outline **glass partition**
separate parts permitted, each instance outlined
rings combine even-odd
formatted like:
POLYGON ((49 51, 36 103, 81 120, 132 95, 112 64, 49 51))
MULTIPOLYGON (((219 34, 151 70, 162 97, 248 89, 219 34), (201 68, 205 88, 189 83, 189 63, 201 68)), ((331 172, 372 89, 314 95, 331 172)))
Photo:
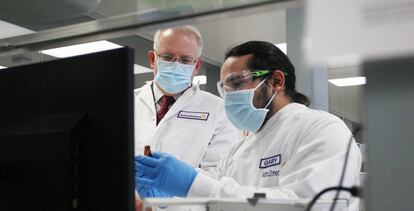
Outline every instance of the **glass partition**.
POLYGON ((127 0, 123 1, 107 0, 99 0, 73 1, 61 0, 55 1, 43 0, 39 2, 5 1, 0 2, 0 26, 3 30, 0 34, 0 66, 8 67, 30 63, 44 61, 124 46, 128 46, 135 49, 136 59, 135 69, 136 87, 140 87, 148 81, 152 80, 153 74, 148 63, 147 52, 152 49, 153 33, 160 28, 185 24, 195 25, 201 32, 205 43, 202 56, 205 63, 196 80, 201 83, 201 88, 217 95, 216 83, 219 79, 219 69, 224 57, 225 51, 235 44, 254 39, 271 41, 277 44, 286 42, 286 28, 285 9, 303 4, 299 1, 263 0, 198 0, 194 1, 186 0, 181 1, 159 0, 127 0))
MULTIPOLYGON (((204 42, 202 57, 204 64, 195 81, 202 89, 217 95, 216 84, 220 79, 220 68, 227 50, 236 45, 251 40, 262 40, 271 42, 284 49, 295 66, 297 82, 296 89, 311 98, 310 107, 332 113, 342 119, 351 130, 361 126, 364 118, 363 102, 364 76, 358 63, 342 65, 342 63, 314 63, 307 61, 307 56, 321 52, 308 46, 308 39, 304 28, 318 29, 318 25, 309 25, 306 21, 306 13, 304 1, 296 0, 121 0, 43 0, 35 1, 13 0, 2 0, 0 4, 0 69, 9 67, 62 58, 87 53, 127 46, 135 50, 135 63, 134 70, 135 88, 139 88, 154 77, 148 62, 147 52, 153 49, 153 36, 156 29, 186 24, 195 25, 201 32, 204 42), (358 84, 342 85, 340 79, 360 80, 358 84)), ((355 139, 361 144, 363 133, 358 133, 355 139)))

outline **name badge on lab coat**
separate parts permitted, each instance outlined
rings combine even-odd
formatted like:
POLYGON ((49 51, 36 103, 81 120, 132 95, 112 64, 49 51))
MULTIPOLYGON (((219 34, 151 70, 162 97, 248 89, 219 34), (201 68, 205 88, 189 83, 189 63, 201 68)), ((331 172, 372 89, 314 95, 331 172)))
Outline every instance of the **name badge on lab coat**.
POLYGON ((280 154, 266 158, 261 159, 260 162, 259 168, 264 169, 262 168, 267 168, 272 166, 279 165, 281 162, 281 154, 280 154))
POLYGON ((209 113, 207 112, 202 112, 184 111, 180 111, 177 116, 177 118, 190 119, 194 120, 198 120, 207 121, 209 116, 209 113))

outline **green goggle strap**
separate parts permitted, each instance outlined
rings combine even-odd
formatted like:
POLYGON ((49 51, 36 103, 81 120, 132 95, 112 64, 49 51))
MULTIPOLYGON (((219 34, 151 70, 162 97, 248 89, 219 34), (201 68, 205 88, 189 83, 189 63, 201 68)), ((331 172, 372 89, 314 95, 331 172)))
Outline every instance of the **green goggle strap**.
MULTIPOLYGON (((256 71, 252 71, 252 75, 255 77, 258 77, 266 75, 272 72, 269 70, 254 70, 256 71)), ((288 74, 289 73, 283 72, 286 77, 288 74)))

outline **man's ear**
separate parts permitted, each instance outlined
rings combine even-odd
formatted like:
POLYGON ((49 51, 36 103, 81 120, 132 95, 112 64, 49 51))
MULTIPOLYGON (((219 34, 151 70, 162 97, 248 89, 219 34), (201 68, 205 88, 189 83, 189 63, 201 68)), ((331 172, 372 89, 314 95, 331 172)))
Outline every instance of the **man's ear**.
POLYGON ((148 58, 150 65, 151 69, 153 69, 154 71, 155 67, 155 51, 151 50, 149 50, 147 56, 148 54, 148 58))
POLYGON ((203 64, 203 60, 200 58, 199 58, 195 66, 194 73, 193 71, 193 76, 197 75, 203 64))
POLYGON ((285 87, 285 76, 284 72, 283 72, 279 70, 274 70, 271 76, 270 84, 273 88, 275 91, 279 91, 285 87))

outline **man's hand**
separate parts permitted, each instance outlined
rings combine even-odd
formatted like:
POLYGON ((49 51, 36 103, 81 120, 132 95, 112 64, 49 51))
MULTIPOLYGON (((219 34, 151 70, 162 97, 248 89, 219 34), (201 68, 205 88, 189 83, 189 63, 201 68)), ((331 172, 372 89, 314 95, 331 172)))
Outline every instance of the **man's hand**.
POLYGON ((139 197, 140 199, 149 197, 154 198, 154 197, 159 198, 169 198, 173 197, 172 195, 165 193, 155 188, 151 188, 146 186, 141 185, 143 184, 138 183, 137 178, 148 178, 148 179, 150 178, 143 173, 139 172, 138 171, 137 163, 135 160, 135 174, 136 186, 136 190, 139 194, 139 197))
POLYGON ((136 176, 135 180, 138 187, 142 186, 155 189, 174 196, 186 197, 189 189, 195 178, 197 173, 192 167, 182 161, 177 159, 171 155, 165 153, 153 152, 152 157, 142 156, 138 155, 135 159, 136 169, 136 176))
POLYGON ((154 198, 172 198, 173 196, 169 194, 163 192, 155 188, 151 188, 141 185, 137 184, 138 188, 137 192, 138 192, 140 197, 143 198, 149 198, 147 197, 154 198))
MULTIPOLYGON (((135 211, 143 211, 143 202, 141 198, 136 194, 135 195, 135 211)), ((152 211, 152 208, 149 207, 144 210, 146 211, 152 211)))
POLYGON ((139 198, 135 198, 135 211, 142 211, 143 209, 143 203, 141 199, 139 198))

